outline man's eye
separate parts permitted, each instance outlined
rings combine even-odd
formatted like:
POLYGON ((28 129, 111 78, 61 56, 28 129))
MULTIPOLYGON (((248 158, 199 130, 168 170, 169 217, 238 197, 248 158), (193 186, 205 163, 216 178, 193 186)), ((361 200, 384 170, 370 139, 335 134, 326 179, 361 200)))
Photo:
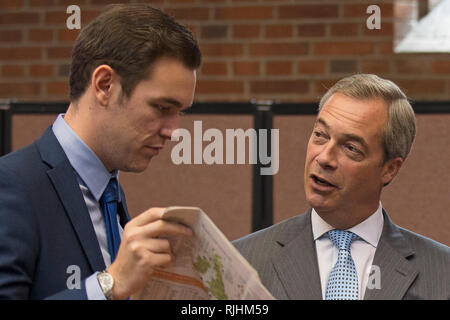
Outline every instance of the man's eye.
POLYGON ((163 112, 171 110, 170 109, 170 107, 167 107, 162 105, 156 104, 155 107, 159 110, 163 112))
POLYGON ((314 131, 313 133, 313 137, 316 139, 325 139, 325 135, 318 131, 314 131))
POLYGON ((359 149, 352 145, 347 145, 344 147, 348 148, 346 149, 353 153, 360 153, 359 149))

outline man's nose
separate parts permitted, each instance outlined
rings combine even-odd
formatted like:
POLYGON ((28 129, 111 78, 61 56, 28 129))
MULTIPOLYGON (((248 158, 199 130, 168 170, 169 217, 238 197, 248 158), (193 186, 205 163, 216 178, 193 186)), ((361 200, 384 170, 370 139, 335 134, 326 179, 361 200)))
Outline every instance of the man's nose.
POLYGON ((323 147, 319 154, 317 155, 316 160, 317 162, 322 168, 332 170, 336 169, 337 165, 336 154, 336 146, 332 143, 330 142, 323 146, 323 147))
POLYGON ((164 138, 171 139, 173 133, 179 126, 179 115, 178 113, 166 117, 163 121, 163 124, 161 128, 160 133, 164 138))

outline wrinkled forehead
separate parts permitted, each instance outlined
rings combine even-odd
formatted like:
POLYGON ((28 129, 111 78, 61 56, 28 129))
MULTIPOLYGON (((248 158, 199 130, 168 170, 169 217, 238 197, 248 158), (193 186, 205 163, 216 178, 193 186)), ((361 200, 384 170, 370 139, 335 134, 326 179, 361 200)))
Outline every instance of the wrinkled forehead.
POLYGON ((387 109, 385 101, 381 98, 363 99, 357 99, 346 96, 342 94, 336 93, 331 96, 324 104, 316 119, 316 124, 319 120, 326 123, 331 127, 335 127, 345 131, 356 131, 361 134, 365 132, 374 134, 382 132, 387 120, 387 109))

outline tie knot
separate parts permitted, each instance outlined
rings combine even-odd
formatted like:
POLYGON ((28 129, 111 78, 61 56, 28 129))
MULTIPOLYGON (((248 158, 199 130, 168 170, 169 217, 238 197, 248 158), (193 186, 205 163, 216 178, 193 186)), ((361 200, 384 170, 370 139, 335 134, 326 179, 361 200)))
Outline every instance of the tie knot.
POLYGON ((345 250, 349 251, 350 250, 350 246, 353 240, 359 238, 356 234, 350 231, 336 229, 328 231, 328 235, 330 239, 339 250, 345 250))
POLYGON ((111 178, 103 193, 103 194, 100 200, 105 203, 116 202, 118 201, 118 196, 117 181, 115 178, 111 178))

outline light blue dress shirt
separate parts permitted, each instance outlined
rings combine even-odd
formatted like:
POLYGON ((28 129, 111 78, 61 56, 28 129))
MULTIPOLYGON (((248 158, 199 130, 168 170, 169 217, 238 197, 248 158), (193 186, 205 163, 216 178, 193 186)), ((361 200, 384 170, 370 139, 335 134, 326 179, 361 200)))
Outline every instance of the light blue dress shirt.
MULTIPOLYGON (((103 258, 106 266, 110 266, 111 262, 108 246, 106 230, 103 215, 100 206, 99 201, 109 181, 112 177, 116 177, 118 182, 118 171, 108 172, 104 165, 96 155, 80 138, 64 120, 64 114, 60 114, 53 124, 52 129, 56 137, 77 175, 77 179, 87 207, 100 247, 103 258)), ((97 272, 85 279, 87 295, 89 300, 102 300, 106 299, 97 280, 97 272)), ((119 222, 119 228, 120 236, 122 237, 123 230, 119 222)), ((119 193, 119 202, 121 201, 119 193)))

